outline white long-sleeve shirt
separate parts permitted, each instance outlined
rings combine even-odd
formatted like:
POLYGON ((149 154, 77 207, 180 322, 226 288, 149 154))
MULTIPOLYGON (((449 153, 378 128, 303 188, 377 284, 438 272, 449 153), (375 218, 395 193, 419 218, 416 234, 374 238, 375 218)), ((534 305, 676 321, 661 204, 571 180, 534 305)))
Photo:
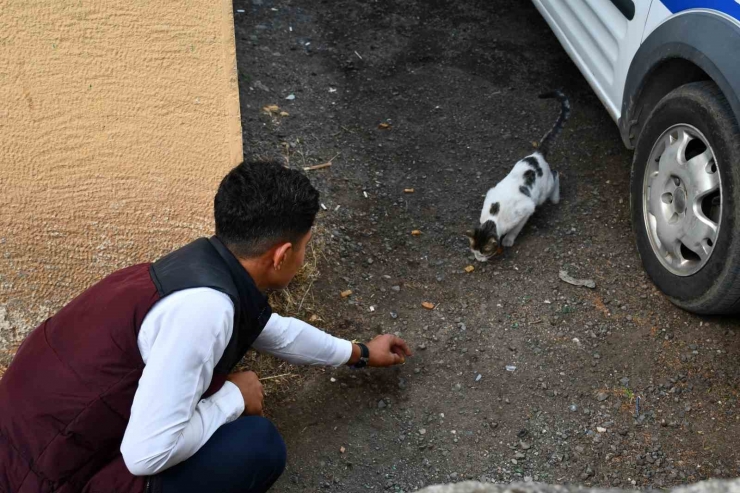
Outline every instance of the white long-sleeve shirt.
MULTIPOLYGON (((244 412, 244 403, 240 390, 227 380, 220 390, 207 398, 200 399, 210 383, 215 365, 220 359, 231 337, 233 327, 234 305, 227 295, 209 288, 193 288, 173 293, 154 305, 143 321, 137 341, 145 366, 132 404, 131 415, 121 446, 122 457, 131 473, 141 476, 153 475, 186 460, 202 447, 219 427, 238 418, 244 412)), ((351 356, 352 344, 348 341, 334 337, 302 321, 273 314, 263 331, 253 344, 254 349, 272 354, 294 364, 305 364, 339 366, 347 362, 351 356)))

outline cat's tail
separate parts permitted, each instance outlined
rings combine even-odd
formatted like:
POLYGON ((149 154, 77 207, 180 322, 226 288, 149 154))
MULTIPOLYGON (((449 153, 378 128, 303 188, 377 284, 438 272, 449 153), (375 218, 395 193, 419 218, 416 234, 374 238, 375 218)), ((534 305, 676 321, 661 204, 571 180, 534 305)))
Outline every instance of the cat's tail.
POLYGON ((561 132, 564 125, 570 115, 570 103, 567 97, 560 91, 556 90, 539 95, 539 99, 548 99, 553 98, 558 100, 561 104, 561 112, 555 124, 542 139, 538 146, 538 151, 545 157, 561 132))

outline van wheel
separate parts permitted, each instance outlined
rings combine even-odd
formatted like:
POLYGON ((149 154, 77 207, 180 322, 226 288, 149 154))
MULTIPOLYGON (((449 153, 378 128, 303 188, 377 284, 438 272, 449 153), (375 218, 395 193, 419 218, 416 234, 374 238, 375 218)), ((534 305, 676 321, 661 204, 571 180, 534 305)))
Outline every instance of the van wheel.
POLYGON ((650 114, 639 137, 635 151, 631 179, 631 215, 639 253, 646 271, 656 285, 677 305, 689 311, 704 314, 727 314, 740 312, 740 235, 735 226, 740 209, 740 131, 727 101, 717 86, 711 82, 698 82, 681 86, 664 97, 650 114))

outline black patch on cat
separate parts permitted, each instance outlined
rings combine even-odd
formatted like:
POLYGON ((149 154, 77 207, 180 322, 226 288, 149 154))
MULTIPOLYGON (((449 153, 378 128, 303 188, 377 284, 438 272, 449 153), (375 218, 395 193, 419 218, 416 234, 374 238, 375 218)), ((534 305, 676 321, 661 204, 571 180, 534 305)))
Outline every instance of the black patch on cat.
POLYGON ((530 169, 523 173, 525 187, 526 186, 530 188, 531 188, 534 183, 536 179, 535 171, 530 169))
POLYGON ((528 188, 524 186, 520 186, 519 191, 524 195, 528 197, 531 197, 530 191, 529 188, 528 188))
POLYGON ((533 156, 529 156, 525 158, 522 160, 529 164, 532 168, 537 174, 537 176, 541 176, 543 175, 543 171, 537 159, 533 156))
POLYGON ((490 214, 492 215, 496 215, 500 210, 500 205, 498 202, 494 202, 496 203, 491 204, 490 210, 490 214))
POLYGON ((498 239, 497 230, 495 222, 491 220, 484 222, 480 227, 475 228, 473 236, 473 249, 480 251, 488 243, 491 238, 498 239))
POLYGON ((552 170, 551 173, 553 177, 553 179, 557 179, 559 175, 559 172, 556 170, 552 170))

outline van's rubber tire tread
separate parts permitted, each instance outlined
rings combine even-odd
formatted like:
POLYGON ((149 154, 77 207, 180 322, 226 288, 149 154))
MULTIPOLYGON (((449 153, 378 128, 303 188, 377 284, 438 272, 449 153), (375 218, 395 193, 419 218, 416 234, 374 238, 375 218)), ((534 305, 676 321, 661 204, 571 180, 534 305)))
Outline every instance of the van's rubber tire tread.
POLYGON ((740 312, 740 231, 737 227, 740 213, 740 131, 729 104, 720 89, 712 81, 702 81, 684 85, 667 94, 656 106, 649 116, 640 134, 635 150, 632 168, 630 190, 631 217, 639 253, 646 271, 655 284, 677 305, 689 311, 701 314, 734 314, 740 312), (683 277, 675 275, 667 270, 653 252, 644 223, 642 194, 645 167, 654 143, 667 128, 680 123, 692 125, 702 132, 713 149, 720 176, 722 195, 722 208, 720 230, 711 258, 700 271, 690 276, 683 277))

